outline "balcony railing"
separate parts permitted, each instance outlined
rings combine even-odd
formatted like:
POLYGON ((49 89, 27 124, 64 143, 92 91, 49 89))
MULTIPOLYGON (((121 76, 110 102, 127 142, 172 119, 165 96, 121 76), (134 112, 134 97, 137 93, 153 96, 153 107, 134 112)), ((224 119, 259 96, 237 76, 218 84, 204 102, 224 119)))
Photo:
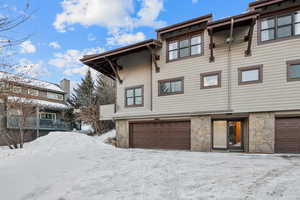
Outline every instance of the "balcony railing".
MULTIPOLYGON (((68 123, 61 120, 55 120, 39 119, 39 125, 37 125, 37 119, 34 117, 29 117, 31 118, 27 118, 25 124, 24 129, 34 129, 34 130, 38 128, 40 130, 46 130, 65 131, 72 130, 72 128, 71 123, 68 123)), ((19 129, 20 127, 19 128, 20 123, 19 123, 22 118, 19 116, 8 116, 7 119, 7 128, 12 129, 19 129)))

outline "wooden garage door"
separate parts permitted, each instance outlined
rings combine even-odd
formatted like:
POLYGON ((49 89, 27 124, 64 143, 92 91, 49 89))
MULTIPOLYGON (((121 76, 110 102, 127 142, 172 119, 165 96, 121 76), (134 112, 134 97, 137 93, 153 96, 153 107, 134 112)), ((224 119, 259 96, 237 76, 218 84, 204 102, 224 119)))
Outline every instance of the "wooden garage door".
POLYGON ((276 134, 275 149, 276 153, 300 153, 300 118, 283 118, 281 119, 276 119, 276 134))
POLYGON ((166 122, 148 122, 130 123, 130 148, 139 148, 162 149, 186 150, 190 150, 190 121, 170 121, 166 122))

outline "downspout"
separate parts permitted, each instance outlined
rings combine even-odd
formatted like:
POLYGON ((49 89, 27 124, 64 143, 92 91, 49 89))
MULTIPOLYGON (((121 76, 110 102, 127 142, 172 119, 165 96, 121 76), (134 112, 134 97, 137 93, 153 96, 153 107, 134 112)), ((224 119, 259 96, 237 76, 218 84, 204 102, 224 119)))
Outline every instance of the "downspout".
POLYGON ((153 111, 153 84, 152 86, 153 82, 153 66, 152 59, 152 55, 150 55, 150 111, 153 111))
POLYGON ((227 68, 228 79, 227 80, 227 109, 230 110, 232 109, 232 97, 231 82, 232 76, 231 78, 232 66, 232 53, 231 51, 233 39, 234 24, 234 20, 235 19, 231 18, 230 36, 229 40, 228 45, 227 68))

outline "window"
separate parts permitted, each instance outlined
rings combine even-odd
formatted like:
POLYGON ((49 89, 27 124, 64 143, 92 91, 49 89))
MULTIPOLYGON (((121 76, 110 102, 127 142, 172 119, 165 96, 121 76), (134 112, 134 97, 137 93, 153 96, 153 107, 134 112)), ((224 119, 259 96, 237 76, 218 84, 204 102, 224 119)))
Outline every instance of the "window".
POLYGON ((300 60, 296 60, 294 61, 288 61, 287 64, 287 80, 290 81, 300 81, 300 60))
POLYGON ((286 38, 298 35, 300 35, 300 11, 298 11, 291 14, 279 16, 276 16, 271 18, 263 19, 261 22, 261 29, 260 27, 261 35, 261 41, 263 42, 277 39, 286 38))
POLYGON ((173 40, 168 43, 168 61, 176 60, 178 59, 187 57, 192 56, 201 55, 202 53, 202 35, 195 35, 191 36, 187 36, 176 39, 178 40, 173 40))
POLYGON ((300 11, 299 11, 295 13, 294 18, 294 31, 295 35, 300 35, 300 11))
POLYGON ((41 113, 40 114, 40 119, 49 120, 56 120, 56 113, 51 113, 43 112, 41 113))
POLYGON ((261 83, 263 78, 263 67, 262 65, 258 65, 258 66, 247 67, 239 68, 238 71, 238 75, 239 83, 240 85, 256 83, 261 83))
POLYGON ((38 90, 32 89, 28 89, 28 94, 32 96, 38 96, 39 94, 38 90))
POLYGON ((178 94, 183 94, 184 92, 184 78, 182 77, 178 78, 165 80, 161 80, 158 82, 159 90, 159 96, 171 95, 178 94))
POLYGON ((135 87, 127 88, 125 91, 125 98, 126 96, 125 103, 126 107, 142 107, 144 103, 144 95, 143 86, 137 86, 135 87))
POLYGON ((218 71, 214 72, 204 73, 200 75, 201 79, 201 89, 205 89, 221 87, 221 71, 218 71))
POLYGON ((63 100, 64 98, 65 97, 61 94, 51 92, 47 92, 47 98, 57 100, 63 100))
POLYGON ((275 39, 275 19, 266 19, 261 22, 261 41, 266 41, 275 39))
POLYGON ((13 86, 12 90, 13 90, 14 93, 22 93, 22 88, 18 86, 13 86))

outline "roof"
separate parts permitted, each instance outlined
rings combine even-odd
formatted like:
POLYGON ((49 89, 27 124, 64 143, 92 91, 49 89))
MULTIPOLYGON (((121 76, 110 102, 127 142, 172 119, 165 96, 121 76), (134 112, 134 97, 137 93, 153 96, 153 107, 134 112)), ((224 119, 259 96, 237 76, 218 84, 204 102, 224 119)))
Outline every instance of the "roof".
POLYGON ((208 23, 207 27, 209 28, 207 29, 212 29, 217 28, 226 27, 230 26, 232 18, 233 19, 234 19, 235 24, 238 25, 242 25, 246 24, 250 21, 257 17, 258 12, 256 11, 250 11, 248 12, 234 16, 229 17, 214 21, 208 23))
POLYGON ((66 104, 62 103, 51 102, 49 101, 34 99, 28 99, 23 97, 9 96, 8 99, 8 101, 21 101, 25 103, 26 102, 38 105, 43 108, 53 109, 58 110, 63 110, 68 109, 68 106, 66 104))
POLYGON ((157 33, 161 34, 180 29, 193 25, 201 23, 210 21, 212 18, 212 14, 208 14, 203 16, 202 16, 192 19, 182 22, 165 27, 161 28, 156 30, 157 33))
POLYGON ((60 87, 58 84, 48 82, 35 79, 26 77, 20 76, 13 74, 5 72, 0 71, 0 80, 2 79, 21 84, 43 89, 47 90, 61 93, 65 93, 60 87))
POLYGON ((119 48, 99 54, 84 56, 80 61, 99 72, 113 79, 115 79, 115 74, 110 65, 107 61, 106 59, 109 58, 116 58, 134 53, 143 50, 148 49, 148 47, 159 47, 159 48, 163 45, 160 41, 152 39, 119 48))
POLYGON ((88 55, 85 56, 81 59, 79 60, 85 63, 92 61, 96 59, 99 59, 107 57, 116 56, 122 54, 131 53, 129 52, 133 51, 150 46, 152 45, 161 47, 161 45, 162 45, 160 41, 153 39, 149 39, 151 40, 146 40, 141 42, 126 46, 109 51, 102 53, 98 54, 88 55))
POLYGON ((251 8, 257 8, 270 5, 272 4, 279 3, 287 0, 257 0, 257 1, 250 3, 249 6, 251 8))

